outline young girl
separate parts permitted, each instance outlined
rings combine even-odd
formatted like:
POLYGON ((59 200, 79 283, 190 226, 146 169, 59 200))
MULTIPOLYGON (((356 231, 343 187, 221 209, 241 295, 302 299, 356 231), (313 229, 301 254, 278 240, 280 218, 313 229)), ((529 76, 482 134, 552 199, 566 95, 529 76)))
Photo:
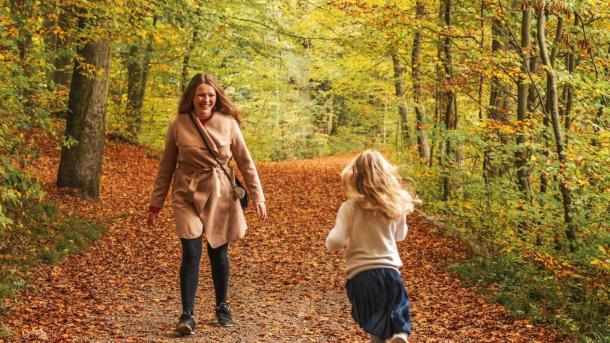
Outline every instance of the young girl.
POLYGON ((350 162, 341 173, 342 182, 349 199, 340 206, 335 225, 326 239, 326 247, 331 251, 346 248, 346 270, 347 278, 346 287, 349 300, 352 305, 352 317, 371 337, 371 342, 382 342, 389 339, 393 342, 406 342, 411 330, 409 299, 399 272, 402 263, 395 243, 405 239, 407 234, 406 215, 414 211, 414 201, 409 193, 402 189, 396 169, 377 151, 367 150, 350 162))

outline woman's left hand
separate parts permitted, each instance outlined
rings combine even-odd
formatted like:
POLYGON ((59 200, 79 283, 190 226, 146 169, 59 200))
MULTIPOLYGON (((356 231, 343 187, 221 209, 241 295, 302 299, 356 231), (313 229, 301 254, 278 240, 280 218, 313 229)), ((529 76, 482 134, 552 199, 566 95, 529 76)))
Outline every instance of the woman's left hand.
POLYGON ((263 221, 267 219, 267 212, 265 202, 259 202, 255 204, 257 214, 263 221))

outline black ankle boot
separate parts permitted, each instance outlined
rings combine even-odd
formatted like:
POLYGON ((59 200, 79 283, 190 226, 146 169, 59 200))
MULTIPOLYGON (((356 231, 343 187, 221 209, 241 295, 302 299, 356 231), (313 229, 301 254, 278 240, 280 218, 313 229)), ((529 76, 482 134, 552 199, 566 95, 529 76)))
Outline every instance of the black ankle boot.
POLYGON ((179 321, 176 327, 176 331, 182 336, 195 334, 194 333, 195 327, 195 323, 193 311, 183 311, 182 315, 180 316, 179 321))
POLYGON ((216 315, 218 322, 221 327, 230 327, 234 326, 234 322, 233 322, 231 313, 229 305, 226 303, 220 303, 216 308, 216 315))

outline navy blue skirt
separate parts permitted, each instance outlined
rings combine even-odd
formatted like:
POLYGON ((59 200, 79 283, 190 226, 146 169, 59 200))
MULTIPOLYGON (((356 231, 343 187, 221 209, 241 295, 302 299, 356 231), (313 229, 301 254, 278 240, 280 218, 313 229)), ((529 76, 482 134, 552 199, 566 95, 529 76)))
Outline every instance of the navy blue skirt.
POLYGON ((410 334, 411 330, 410 307, 409 298, 399 272, 391 268, 380 268, 362 271, 346 282, 346 288, 349 300, 352 306, 352 317, 367 333, 377 336, 385 340, 398 333, 404 332, 410 334))

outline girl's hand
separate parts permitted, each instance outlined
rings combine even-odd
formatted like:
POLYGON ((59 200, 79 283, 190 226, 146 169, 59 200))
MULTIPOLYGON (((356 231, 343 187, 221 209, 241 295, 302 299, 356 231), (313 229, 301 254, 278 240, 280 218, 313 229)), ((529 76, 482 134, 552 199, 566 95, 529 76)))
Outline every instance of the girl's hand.
POLYGON ((156 224, 156 219, 158 216, 159 212, 150 212, 150 211, 148 212, 147 223, 148 227, 151 228, 155 226, 156 224))
POLYGON ((267 212, 265 202, 257 202, 255 208, 256 206, 256 212, 259 217, 264 221, 267 219, 267 212))

